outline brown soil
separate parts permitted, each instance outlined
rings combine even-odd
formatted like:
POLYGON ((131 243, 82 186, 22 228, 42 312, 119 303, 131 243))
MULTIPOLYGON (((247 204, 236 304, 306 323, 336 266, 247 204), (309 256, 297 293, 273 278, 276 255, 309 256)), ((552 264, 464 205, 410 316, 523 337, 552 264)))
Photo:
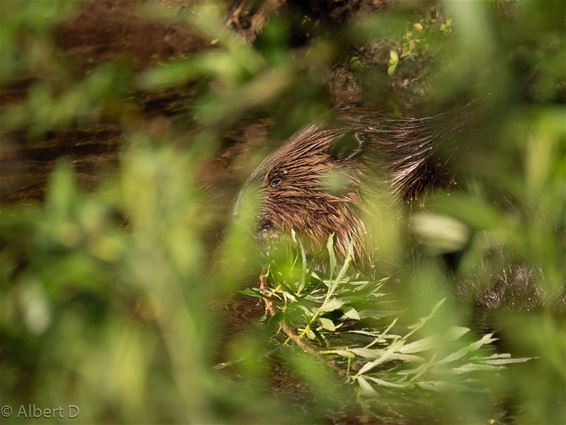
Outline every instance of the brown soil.
POLYGON ((187 28, 167 21, 154 20, 139 14, 136 9, 139 3, 131 0, 89 0, 74 18, 63 24, 55 31, 54 38, 56 45, 64 51, 79 70, 87 70, 111 59, 125 58, 132 62, 136 68, 144 68, 169 58, 186 56, 211 46, 209 41, 187 30, 187 28))
POLYGON ((58 159, 66 156, 75 168, 77 177, 87 189, 91 190, 103 179, 105 172, 113 167, 117 163, 116 152, 119 146, 120 132, 116 126, 101 124, 87 130, 80 130, 57 133, 46 139, 23 147, 16 144, 3 148, 0 169, 0 193, 2 202, 17 202, 43 199, 48 177, 58 159))
MULTIPOLYGON (((191 32, 185 27, 171 22, 151 19, 138 13, 135 7, 141 3, 131 0, 87 0, 77 14, 54 30, 52 41, 79 79, 102 63, 118 59, 128 61, 136 72, 172 57, 184 56, 212 47, 209 41, 191 32)), ((111 118, 109 122, 57 132, 49 132, 41 139, 32 143, 27 143, 25 131, 4 134, 3 148, 0 154, 0 202, 34 201, 42 200, 48 177, 56 161, 65 156, 75 167, 79 182, 88 189, 92 189, 116 163, 123 127, 111 118)), ((183 102, 193 94, 190 86, 183 90, 133 93, 134 108, 141 112, 147 120, 175 114, 183 102)), ((0 110, 11 104, 25 100, 28 90, 38 78, 32 75, 1 89, 0 96, 0 110)))

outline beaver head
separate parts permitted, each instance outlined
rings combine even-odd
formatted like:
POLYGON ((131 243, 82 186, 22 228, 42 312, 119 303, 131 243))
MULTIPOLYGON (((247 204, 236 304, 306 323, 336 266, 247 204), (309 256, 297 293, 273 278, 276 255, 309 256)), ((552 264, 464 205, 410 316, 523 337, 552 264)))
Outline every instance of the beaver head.
POLYGON ((361 159, 365 146, 363 135, 344 126, 324 127, 318 124, 312 124, 295 134, 284 144, 265 159, 248 179, 247 184, 258 186, 262 203, 258 220, 258 234, 263 238, 269 238, 293 230, 303 237, 306 241, 320 246, 333 233, 337 253, 346 256, 350 242, 357 257, 361 256, 366 238, 365 227, 360 215, 360 208, 362 204, 361 181, 371 171, 361 159), (340 188, 331 189, 328 180, 335 175, 340 181, 340 188))

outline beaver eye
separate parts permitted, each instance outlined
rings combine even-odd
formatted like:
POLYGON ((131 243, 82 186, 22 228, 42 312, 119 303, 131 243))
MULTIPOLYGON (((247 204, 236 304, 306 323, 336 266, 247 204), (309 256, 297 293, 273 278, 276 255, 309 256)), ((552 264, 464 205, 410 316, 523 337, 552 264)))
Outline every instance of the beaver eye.
POLYGON ((282 180, 282 179, 277 177, 272 179, 271 178, 270 183, 271 187, 275 188, 281 184, 282 180))

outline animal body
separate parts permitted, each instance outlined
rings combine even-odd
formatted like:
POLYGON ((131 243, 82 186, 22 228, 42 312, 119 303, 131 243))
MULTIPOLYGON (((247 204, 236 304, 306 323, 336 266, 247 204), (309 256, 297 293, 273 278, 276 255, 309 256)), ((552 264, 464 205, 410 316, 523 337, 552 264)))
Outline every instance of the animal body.
POLYGON ((258 219, 258 234, 265 238, 294 230, 313 246, 323 246, 328 237, 333 234, 337 253, 345 257, 352 243, 354 259, 359 263, 371 262, 369 246, 370 236, 364 222, 367 206, 365 195, 375 187, 386 185, 395 196, 409 202, 433 187, 454 185, 438 147, 447 145, 444 141, 458 129, 457 123, 446 115, 423 118, 390 118, 371 111, 350 108, 337 110, 333 123, 314 123, 299 131, 261 163, 247 181, 246 186, 254 185, 258 188, 262 202, 258 219), (328 180, 333 176, 340 180, 339 187, 329 188, 328 180))
MULTIPOLYGON (((330 235, 334 235, 335 251, 344 258, 350 250, 355 264, 367 270, 373 266, 372 235, 365 222, 368 212, 367 195, 377 188, 386 189, 397 199, 410 205, 422 195, 433 188, 443 187, 451 190, 456 184, 450 165, 452 154, 462 146, 452 142, 472 127, 474 108, 466 108, 450 114, 443 114, 422 118, 391 118, 372 111, 352 108, 335 110, 335 120, 329 123, 319 122, 311 124, 296 133, 279 148, 266 157, 247 180, 246 187, 254 186, 260 194, 261 204, 257 220, 257 235, 262 239, 276 238, 295 231, 309 247, 322 247, 330 235), (332 175, 339 176, 339 187, 330 188, 326 181, 332 175)), ((473 279, 462 279, 455 290, 461 295, 473 299, 479 305, 491 308, 506 306, 527 310, 538 308, 541 302, 539 287, 535 282, 538 272, 521 264, 510 264, 493 277, 493 284, 486 289, 473 279)), ((450 267, 454 267, 450 258, 445 256, 450 267)))

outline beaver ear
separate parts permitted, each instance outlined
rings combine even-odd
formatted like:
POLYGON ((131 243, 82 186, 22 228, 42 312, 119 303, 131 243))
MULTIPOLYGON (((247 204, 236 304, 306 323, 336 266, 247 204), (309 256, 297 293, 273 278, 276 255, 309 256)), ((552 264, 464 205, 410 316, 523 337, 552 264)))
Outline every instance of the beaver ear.
POLYGON ((336 138, 329 147, 329 153, 331 157, 337 160, 350 160, 360 155, 363 151, 366 141, 365 135, 360 131, 356 132, 348 132, 336 138))

